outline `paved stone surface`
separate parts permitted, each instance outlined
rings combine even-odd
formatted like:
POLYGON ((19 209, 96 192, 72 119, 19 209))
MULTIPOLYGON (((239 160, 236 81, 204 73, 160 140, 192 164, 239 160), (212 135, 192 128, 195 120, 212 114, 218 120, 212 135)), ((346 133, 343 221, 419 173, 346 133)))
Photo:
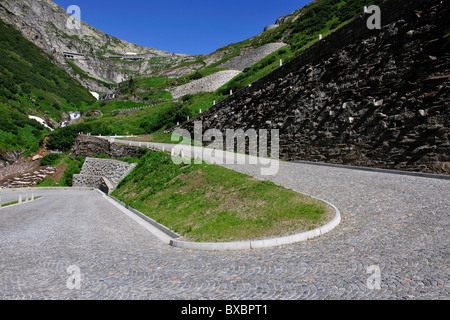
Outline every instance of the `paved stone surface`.
MULTIPOLYGON (((287 246, 247 251, 219 252, 192 251, 167 246, 104 199, 98 192, 89 190, 40 190, 34 194, 45 198, 31 203, 0 210, 0 299, 272 299, 449 299, 450 277, 449 263, 450 201, 450 181, 291 163, 282 163, 277 176, 265 177, 285 186, 332 202, 340 209, 343 220, 337 228, 321 237, 309 241, 287 246), (80 289, 71 290, 66 286, 70 275, 66 269, 72 265, 78 266, 81 274, 80 289), (368 266, 377 266, 380 272, 380 289, 368 289, 375 273, 368 273, 368 266)), ((258 168, 248 165, 233 169, 259 176, 258 168)), ((17 191, 1 191, 1 197, 15 198, 17 191)))

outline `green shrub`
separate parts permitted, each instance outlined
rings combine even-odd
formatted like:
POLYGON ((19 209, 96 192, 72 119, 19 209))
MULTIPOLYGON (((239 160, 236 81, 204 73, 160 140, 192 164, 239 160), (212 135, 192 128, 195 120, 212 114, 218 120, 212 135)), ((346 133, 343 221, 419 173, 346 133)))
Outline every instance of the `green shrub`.
POLYGON ((112 134, 112 130, 107 125, 99 123, 93 122, 92 123, 80 124, 75 125, 61 128, 53 132, 49 135, 49 139, 47 143, 47 148, 50 150, 54 150, 67 151, 71 149, 74 143, 76 138, 80 132, 85 134, 90 133, 94 135, 108 135, 112 134))
POLYGON ((42 158, 40 162, 40 166, 52 166, 57 165, 60 159, 61 159, 61 155, 59 154, 48 154, 42 158))
POLYGON ((72 187, 73 185, 73 175, 75 174, 79 174, 81 171, 82 167, 84 163, 84 160, 80 155, 73 160, 68 159, 68 165, 60 182, 61 185, 64 186, 72 187))
POLYGON ((188 79, 191 80, 197 80, 202 78, 203 77, 201 73, 197 71, 192 74, 193 75, 188 76, 188 79))
POLYGON ((144 129, 148 133, 154 132, 164 127, 171 127, 175 126, 177 122, 181 123, 187 120, 187 116, 191 116, 191 111, 188 107, 181 105, 177 104, 173 104, 168 108, 158 113, 156 117, 152 117, 143 121, 140 125, 140 128, 144 129))

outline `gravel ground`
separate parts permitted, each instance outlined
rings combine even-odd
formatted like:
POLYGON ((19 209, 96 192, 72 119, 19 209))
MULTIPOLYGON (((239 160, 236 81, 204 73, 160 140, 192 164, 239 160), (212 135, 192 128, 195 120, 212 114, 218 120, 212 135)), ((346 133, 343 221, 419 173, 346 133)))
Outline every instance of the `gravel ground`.
POLYGON ((39 167, 39 161, 20 161, 16 163, 5 167, 0 168, 0 181, 6 180, 9 177, 16 176, 30 171, 35 169, 39 167))
POLYGON ((178 87, 174 89, 171 93, 173 98, 176 99, 188 94, 195 94, 201 92, 214 92, 232 79, 236 76, 242 72, 235 70, 223 70, 225 71, 220 71, 213 74, 197 80, 194 80, 184 85, 178 87))
MULTIPOLYGON (((70 189, 51 190, 35 189, 35 196, 45 197, 34 202, 0 210, 0 299, 229 299, 233 300, 260 299, 450 299, 449 243, 450 221, 450 181, 418 177, 282 162, 276 176, 260 177, 258 167, 249 165, 229 166, 236 170, 273 181, 286 187, 324 199, 336 205, 341 210, 342 222, 336 229, 320 237, 294 245, 244 251, 214 252, 184 250, 165 245, 145 229, 108 202, 97 191, 70 189), (80 269, 79 288, 69 289, 67 282, 71 277, 66 268, 74 265, 80 269)), ((0 196, 14 198, 20 191, 1 191, 0 196)))

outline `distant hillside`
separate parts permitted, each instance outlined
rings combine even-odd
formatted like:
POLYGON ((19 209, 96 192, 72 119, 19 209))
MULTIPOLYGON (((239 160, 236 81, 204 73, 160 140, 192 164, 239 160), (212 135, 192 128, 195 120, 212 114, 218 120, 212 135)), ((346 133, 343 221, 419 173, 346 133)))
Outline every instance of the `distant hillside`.
POLYGON ((58 65, 77 78, 85 87, 98 91, 106 91, 109 83, 118 83, 128 78, 129 75, 144 74, 148 75, 165 68, 169 68, 191 59, 190 55, 177 54, 155 49, 142 47, 108 35, 81 21, 81 29, 67 28, 67 21, 71 16, 62 8, 50 0, 1 0, 0 5, 0 19, 14 26, 28 39, 52 56, 58 65), (136 53, 136 57, 143 60, 122 59, 131 58, 125 55, 129 52, 136 53))
POLYGON ((43 134, 47 132, 44 127, 34 120, 27 119, 29 114, 40 117, 56 127, 64 113, 77 110, 94 102, 95 98, 71 76, 54 64, 52 59, 44 52, 22 36, 16 29, 0 20, 0 145, 0 149, 26 149, 35 148, 37 139, 43 139, 43 134))
MULTIPOLYGON (((210 86, 208 92, 216 91, 220 96, 226 96, 230 93, 249 85, 278 68, 281 64, 286 63, 300 54, 307 48, 318 41, 320 34, 324 37, 343 26, 362 14, 364 6, 382 3, 386 0, 316 0, 290 14, 276 19, 277 23, 267 30, 251 38, 241 42, 227 45, 210 54, 197 56, 195 60, 188 61, 174 68, 163 69, 154 75, 178 79, 171 86, 168 82, 166 87, 160 90, 171 91, 174 98, 180 98, 180 91, 184 94, 194 94, 204 91, 204 88, 196 88, 195 84, 204 85, 198 80, 225 70, 235 70, 240 72, 226 79, 220 78, 218 89, 215 82, 210 86), (180 74, 186 73, 186 68, 191 68, 192 72, 180 77, 180 74), (180 85, 191 90, 179 89, 180 85), (195 83, 187 85, 190 81, 195 83)), ((145 97, 146 89, 137 87, 138 97, 145 97)), ((136 98, 136 102, 146 102, 136 98)))
POLYGON ((300 54, 307 48, 318 41, 320 35, 324 37, 343 26, 362 14, 364 6, 374 5, 382 3, 386 0, 316 0, 286 16, 278 18, 274 28, 267 30, 256 36, 245 41, 227 46, 218 50, 209 56, 218 56, 226 52, 222 59, 212 65, 227 66, 226 62, 237 57, 242 56, 251 48, 257 48, 270 43, 285 43, 286 46, 269 55, 263 59, 243 70, 242 74, 235 78, 222 88, 221 93, 233 92, 252 83, 260 78, 276 69, 280 66, 280 62, 285 63, 296 57, 300 54))
MULTIPOLYGON (((278 67, 280 58, 285 63, 300 54, 304 49, 317 41, 319 34, 325 36, 362 14, 364 6, 380 4, 386 0, 316 0, 290 14, 276 19, 277 24, 273 28, 263 32, 263 26, 261 26, 261 33, 249 39, 240 42, 227 45, 210 54, 198 56, 196 60, 190 63, 204 76, 223 69, 237 69, 245 72, 229 85, 226 91, 247 85, 278 67), (241 62, 249 59, 248 54, 268 44, 279 44, 283 42, 286 46, 278 50, 262 61, 263 56, 249 65, 241 62), (244 68, 239 68, 242 63, 244 68)), ((174 70, 169 69, 158 73, 162 75, 171 76, 174 70)))

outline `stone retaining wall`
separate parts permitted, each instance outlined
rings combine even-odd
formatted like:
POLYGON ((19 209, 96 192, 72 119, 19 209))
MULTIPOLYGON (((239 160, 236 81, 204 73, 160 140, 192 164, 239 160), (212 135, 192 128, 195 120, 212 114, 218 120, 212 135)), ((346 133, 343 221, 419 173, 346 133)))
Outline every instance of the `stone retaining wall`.
POLYGON ((86 158, 82 169, 81 174, 97 176, 101 176, 105 177, 109 179, 113 185, 117 186, 119 182, 133 170, 136 164, 131 164, 124 162, 115 160, 92 158, 86 158))
POLYGON ((111 143, 107 140, 103 139, 93 136, 83 135, 79 135, 76 139, 74 146, 72 150, 71 157, 73 159, 78 156, 82 156, 84 158, 102 154, 106 155, 111 158, 115 158, 132 157, 138 155, 143 154, 143 151, 138 147, 119 144, 115 143, 111 143))
POLYGON ((259 61, 274 52, 287 45, 284 43, 270 43, 261 46, 248 52, 241 53, 240 55, 231 59, 218 67, 221 68, 225 68, 233 70, 237 70, 242 71, 247 68, 252 66, 259 61))
POLYGON ((213 74, 200 79, 194 80, 184 85, 182 85, 174 89, 171 93, 173 98, 176 99, 188 94, 194 94, 202 92, 214 92, 232 79, 236 76, 242 72, 235 70, 226 70, 224 71, 220 71, 213 74))
POLYGON ((93 187, 99 189, 109 195, 127 175, 133 170, 136 165, 114 160, 91 158, 86 158, 81 173, 73 176, 73 185, 79 187, 93 187))
POLYGON ((97 176, 82 174, 74 174, 73 177, 73 186, 78 187, 89 187, 98 189, 107 194, 109 194, 115 189, 113 185, 109 182, 107 178, 101 176, 97 176))

